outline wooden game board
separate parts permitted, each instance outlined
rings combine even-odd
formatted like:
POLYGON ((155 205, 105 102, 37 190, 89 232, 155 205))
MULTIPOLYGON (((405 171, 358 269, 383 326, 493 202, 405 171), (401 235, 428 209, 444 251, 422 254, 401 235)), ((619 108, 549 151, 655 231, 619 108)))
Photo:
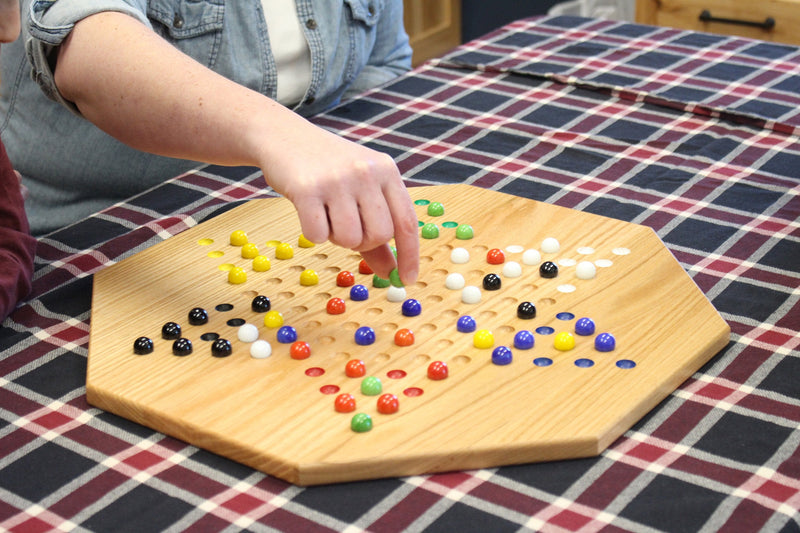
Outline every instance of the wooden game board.
POLYGON ((300 231, 293 207, 284 199, 253 200, 95 274, 86 397, 93 405, 296 484, 306 485, 592 456, 596 456, 726 345, 730 329, 650 228, 463 185, 412 188, 413 199, 441 202, 446 210, 442 217, 428 216, 425 205, 417 205, 419 220, 440 226, 440 237, 421 240, 421 276, 406 294, 422 303, 419 317, 402 316, 401 304, 387 301, 385 289, 372 288, 372 275, 358 274, 359 255, 327 244, 304 249, 297 245, 300 231), (551 326, 556 332, 572 331, 577 317, 592 317, 599 332, 612 332, 618 345, 613 352, 596 352, 592 337, 575 336, 576 348, 566 351, 555 350, 552 335, 535 334, 534 348, 513 351, 513 363, 501 367, 491 362, 492 350, 473 347, 473 334, 457 332, 456 321, 462 315, 474 316, 478 329, 492 330, 496 345, 512 346, 516 331, 551 326), (559 239, 561 251, 541 257, 562 264, 556 279, 540 278, 538 266, 523 265, 522 277, 502 277, 502 289, 483 292, 480 304, 462 304, 460 291, 444 288, 447 273, 462 272, 468 285, 481 286, 483 275, 502 269, 485 261, 488 249, 505 249, 506 261, 522 262, 520 248, 537 248, 547 236, 559 239), (267 295, 284 318, 311 347, 311 357, 300 361, 289 357, 289 345, 276 342, 276 330, 263 326, 263 315, 249 309, 256 294, 267 295), (398 413, 378 414, 375 397, 360 394, 360 379, 347 377, 343 369, 351 358, 365 361, 368 375, 380 377, 384 392, 398 395, 398 413), (235 317, 259 326, 260 337, 272 343, 273 355, 265 359, 251 358, 248 345, 237 340, 237 328, 226 324, 235 317), (255 272, 228 239, 239 228, 272 259, 270 271, 255 272), (373 430, 361 433, 350 429, 351 415, 334 411, 335 395, 346 392, 355 395, 358 412, 372 416, 373 430), (187 357, 172 356, 172 341, 160 339, 161 326, 170 320, 181 324, 195 351, 187 357), (355 302, 334 280, 340 270, 348 270, 371 291, 367 301, 355 302), (596 279, 577 279, 569 260, 610 260, 611 265, 597 269, 596 279), (200 338, 210 331, 232 341, 233 355, 221 359, 210 356, 210 342, 200 338), (244 284, 230 284, 221 265, 242 265, 249 277, 244 284), (445 361, 450 371, 446 380, 430 380, 425 372, 432 361, 445 361), (471 240, 456 240, 454 228, 443 227, 443 221, 471 224, 475 235, 471 240), (208 310, 211 320, 201 327, 187 324, 187 313, 195 306, 208 310), (142 335, 154 339, 154 353, 135 356, 132 343, 142 335), (537 317, 531 320, 518 319, 515 311, 522 300, 536 303, 537 317), (376 343, 362 347, 353 338, 360 326, 373 327, 376 343), (412 346, 396 346, 393 335, 400 328, 410 328, 416 336, 412 346), (273 245, 280 241, 293 244, 293 259, 275 260, 273 245), (346 300, 345 314, 328 315, 325 303, 334 296, 346 300), (468 264, 452 264, 449 253, 458 246, 471 252, 468 264), (299 276, 304 269, 314 269, 321 279, 317 285, 301 286, 299 276), (573 321, 555 318, 561 311, 575 314, 573 321), (620 359, 635 362, 634 368, 618 368, 620 359), (539 367, 532 360, 545 357, 553 364, 539 367), (232 311, 215 311, 217 304, 233 304, 232 311), (575 366, 578 359, 592 360, 591 368, 575 366))

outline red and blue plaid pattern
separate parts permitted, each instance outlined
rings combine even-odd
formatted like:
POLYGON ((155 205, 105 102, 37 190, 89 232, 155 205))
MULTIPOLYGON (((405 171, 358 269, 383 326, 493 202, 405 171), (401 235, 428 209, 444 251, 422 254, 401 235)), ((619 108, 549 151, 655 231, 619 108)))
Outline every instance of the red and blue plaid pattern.
POLYGON ((203 167, 40 240, 33 296, 2 324, 0 337, 0 531, 96 530, 469 531, 644 531, 786 531, 800 528, 800 138, 800 49, 785 45, 592 19, 559 17, 517 21, 315 119, 318 124, 394 156, 410 185, 463 182, 651 226, 733 328, 729 346, 597 458, 307 488, 296 487, 88 406, 84 389, 93 273, 244 201, 271 194, 257 168, 203 167))

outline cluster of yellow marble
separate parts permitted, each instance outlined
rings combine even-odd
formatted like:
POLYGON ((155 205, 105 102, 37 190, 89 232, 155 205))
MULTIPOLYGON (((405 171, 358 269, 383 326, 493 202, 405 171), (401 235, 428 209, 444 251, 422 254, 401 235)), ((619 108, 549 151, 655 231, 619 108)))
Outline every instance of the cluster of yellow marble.
MULTIPOLYGON (((230 234, 229 241, 231 246, 241 247, 241 258, 252 259, 252 269, 256 272, 264 272, 270 270, 272 261, 265 255, 261 254, 257 245, 249 241, 247 234, 244 230, 235 230, 230 234)), ((275 258, 281 260, 287 260, 294 258, 294 250, 291 244, 283 242, 271 241, 266 244, 275 248, 275 258)), ((247 271, 241 267, 233 266, 228 272, 228 282, 232 284, 244 284, 247 280, 247 271)), ((301 274, 300 281, 302 285, 313 285, 318 283, 318 276, 313 270, 306 270, 301 274)), ((298 239, 298 246, 306 249, 315 245, 301 234, 298 239)))

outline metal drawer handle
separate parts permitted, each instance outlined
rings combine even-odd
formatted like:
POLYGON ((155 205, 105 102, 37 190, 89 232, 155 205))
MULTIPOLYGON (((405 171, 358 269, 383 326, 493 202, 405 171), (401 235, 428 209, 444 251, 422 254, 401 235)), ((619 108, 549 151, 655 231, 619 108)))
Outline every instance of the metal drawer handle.
POLYGON ((699 16, 699 20, 705 22, 715 22, 740 25, 755 27, 761 28, 765 30, 771 30, 775 25, 775 19, 772 17, 768 17, 762 22, 733 19, 716 17, 712 16, 709 10, 703 10, 699 16))

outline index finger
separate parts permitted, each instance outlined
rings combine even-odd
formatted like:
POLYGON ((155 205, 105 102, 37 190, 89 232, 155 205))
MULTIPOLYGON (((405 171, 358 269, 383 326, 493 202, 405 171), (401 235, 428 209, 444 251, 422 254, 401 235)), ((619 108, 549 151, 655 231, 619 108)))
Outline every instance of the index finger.
POLYGON ((397 252, 397 264, 401 281, 407 286, 416 282, 419 272, 419 244, 418 221, 409 193, 402 181, 399 181, 388 185, 384 192, 391 215, 395 232, 395 245, 397 252))

